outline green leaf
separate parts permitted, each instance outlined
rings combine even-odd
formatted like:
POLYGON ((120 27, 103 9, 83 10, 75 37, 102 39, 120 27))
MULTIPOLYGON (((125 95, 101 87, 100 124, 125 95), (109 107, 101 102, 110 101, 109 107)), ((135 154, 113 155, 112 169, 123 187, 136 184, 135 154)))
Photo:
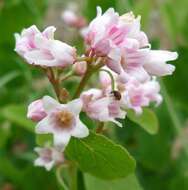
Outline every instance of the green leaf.
POLYGON ((27 113, 26 106, 22 105, 9 105, 5 107, 1 110, 1 112, 3 117, 12 122, 20 126, 21 127, 22 127, 30 132, 34 132, 34 123, 28 119, 26 117, 27 113))
POLYGON ((36 141, 37 145, 41 146, 45 146, 47 144, 52 145, 53 143, 53 138, 52 134, 37 134, 36 137, 36 141))
POLYGON ((89 190, 106 190, 104 189, 111 190, 142 190, 138 181, 135 175, 129 175, 128 177, 118 180, 114 180, 109 182, 109 181, 99 179, 88 174, 85 174, 85 179, 86 189, 89 190))
POLYGON ((152 134, 156 134, 158 131, 158 120, 154 112, 151 110, 147 108, 144 108, 143 111, 144 112, 140 115, 136 115, 134 111, 130 110, 127 113, 128 118, 132 121, 138 124, 139 125, 149 133, 152 134))
POLYGON ((104 179, 112 180, 113 179, 123 178, 129 175, 134 172, 135 166, 135 161, 125 148, 121 146, 116 144, 104 136, 103 135, 95 134, 91 131, 88 137, 81 139, 72 138, 66 150, 66 154, 70 160, 72 160, 76 162, 82 171, 87 172, 97 177, 104 179))

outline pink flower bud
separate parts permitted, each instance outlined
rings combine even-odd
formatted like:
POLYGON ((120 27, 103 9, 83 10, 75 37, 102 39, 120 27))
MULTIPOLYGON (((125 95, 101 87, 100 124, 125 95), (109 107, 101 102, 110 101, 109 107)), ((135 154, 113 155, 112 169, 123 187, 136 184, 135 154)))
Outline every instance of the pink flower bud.
POLYGON ((80 76, 84 75, 86 71, 87 67, 87 63, 84 61, 80 61, 82 62, 76 62, 73 67, 73 69, 75 73, 76 74, 80 76))
POLYGON ((43 103, 41 99, 37 100, 33 102, 28 106, 28 110, 27 117, 32 120, 36 122, 40 121, 41 120, 45 117, 46 117, 46 113, 43 107, 43 103))
POLYGON ((70 10, 65 10, 62 15, 62 18, 66 24, 72 27, 78 28, 82 28, 82 27, 86 26, 86 21, 84 17, 78 16, 75 14, 76 13, 70 10))

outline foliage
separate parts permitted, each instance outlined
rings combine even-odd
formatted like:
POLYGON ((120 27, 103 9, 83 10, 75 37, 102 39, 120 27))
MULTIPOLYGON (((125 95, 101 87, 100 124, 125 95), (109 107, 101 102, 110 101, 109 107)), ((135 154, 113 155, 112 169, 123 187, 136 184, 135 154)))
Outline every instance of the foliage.
MULTIPOLYGON (((155 30, 162 28, 163 33, 159 32, 162 36, 152 36, 153 44, 160 43, 165 37, 169 42, 171 48, 175 49, 179 52, 180 58, 175 62, 176 68, 175 75, 161 81, 163 87, 164 101, 160 107, 155 109, 158 120, 158 122, 154 113, 148 110, 144 110, 144 117, 140 118, 130 113, 128 115, 129 121, 123 121, 124 125, 123 132, 118 128, 114 131, 109 128, 110 134, 116 141, 121 143, 135 158, 137 163, 136 175, 127 176, 134 167, 134 162, 125 149, 120 147, 108 140, 104 137, 92 134, 91 136, 81 142, 75 139, 72 139, 67 152, 67 156, 71 158, 84 170, 102 178, 110 178, 123 177, 125 178, 112 181, 101 179, 94 177, 89 174, 84 175, 86 190, 102 189, 131 190, 137 190, 141 189, 150 190, 157 190, 161 189, 170 190, 174 190, 179 189, 184 190, 188 189, 187 165, 188 157, 186 150, 186 136, 181 135, 186 133, 188 112, 187 106, 188 84, 187 86, 188 38, 187 36, 188 26, 186 22, 188 18, 188 13, 186 8, 188 4, 187 0, 182 0, 177 2, 173 0, 159 1, 143 0, 139 1, 128 0, 110 1, 88 0, 83 10, 83 14, 90 20, 95 14, 95 6, 99 5, 105 9, 111 6, 115 7, 120 13, 131 10, 142 15, 142 22, 146 31, 151 31, 150 24, 155 14, 159 15, 160 26, 155 26, 155 30), (113 174, 112 170, 105 161, 100 165, 94 165, 92 150, 97 150, 96 159, 105 159, 107 156, 113 166, 120 167, 120 163, 114 163, 114 157, 119 156, 127 161, 130 166, 129 172, 122 166, 122 173, 118 173, 115 169, 113 174), (108 154, 104 155, 102 148, 107 149, 112 149, 119 153, 112 155, 108 154), (99 147, 92 143, 92 138, 96 138, 101 142, 101 146, 99 147), (150 125, 145 125, 145 116, 151 120, 150 125), (90 160, 84 160, 84 154, 90 154, 90 160), (180 139, 180 147, 177 149, 174 144, 180 139), (85 167, 87 162, 91 162, 90 168, 85 167), (75 153, 81 148, 81 156, 75 153), (104 167, 107 167, 107 172, 102 171, 104 167), (173 157, 174 151, 177 156, 173 157), (146 132, 148 132, 156 135, 151 135, 146 132)), ((14 46, 14 38, 13 34, 30 25, 36 24, 40 27, 44 25, 45 14, 50 6, 60 5, 60 1, 34 0, 5 0, 0 2, 0 22, 1 26, 0 35, 0 65, 0 119, 1 123, 0 128, 0 189, 3 189, 7 184, 11 185, 14 189, 24 190, 43 189, 60 189, 55 178, 55 172, 47 172, 39 168, 33 167, 32 163, 35 157, 33 153, 33 148, 35 144, 33 135, 34 127, 33 123, 28 121, 25 116, 27 103, 45 92, 52 93, 51 87, 46 84, 39 71, 33 70, 24 65, 23 61, 13 52, 14 46), (34 85, 36 82, 38 86, 34 85)), ((37 141, 40 145, 49 136, 37 137, 37 141)), ((92 128, 93 123, 83 116, 82 120, 92 128)), ((71 82, 66 84, 74 92, 74 87, 71 82)))

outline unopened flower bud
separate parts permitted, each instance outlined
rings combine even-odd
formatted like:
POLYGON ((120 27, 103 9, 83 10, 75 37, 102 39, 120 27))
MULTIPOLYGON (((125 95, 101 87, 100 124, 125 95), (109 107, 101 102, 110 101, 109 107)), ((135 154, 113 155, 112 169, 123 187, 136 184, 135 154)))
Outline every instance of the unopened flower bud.
POLYGON ((82 62, 76 62, 73 67, 75 74, 81 76, 85 74, 87 67, 87 63, 84 61, 80 61, 82 62))
POLYGON ((82 27, 86 26, 86 21, 84 17, 76 15, 75 12, 74 12, 70 10, 65 10, 62 15, 62 18, 66 24, 72 27, 79 28, 84 28, 82 27))
POLYGON ((43 107, 43 103, 41 99, 37 100, 33 102, 28 106, 28 110, 27 117, 32 120, 36 122, 40 121, 41 120, 45 117, 46 117, 46 113, 43 107))

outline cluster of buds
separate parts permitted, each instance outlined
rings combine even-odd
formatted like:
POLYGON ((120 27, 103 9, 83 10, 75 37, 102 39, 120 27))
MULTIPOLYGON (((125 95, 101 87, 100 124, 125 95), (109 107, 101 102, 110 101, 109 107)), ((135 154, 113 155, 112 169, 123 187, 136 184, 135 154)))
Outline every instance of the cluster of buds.
MULTIPOLYGON (((151 50, 151 46, 145 33, 141 31, 140 20, 140 16, 136 17, 132 12, 120 16, 113 8, 109 8, 103 15, 101 8, 97 6, 97 16, 90 22, 88 26, 82 29, 82 34, 84 39, 85 51, 82 56, 78 56, 75 48, 63 42, 54 39, 55 28, 52 26, 47 28, 41 33, 35 25, 23 30, 21 34, 16 34, 16 46, 15 51, 27 61, 25 62, 43 69, 53 86, 57 96, 57 101, 49 96, 45 96, 41 99, 36 100, 29 105, 27 117, 37 123, 35 130, 37 134, 53 134, 53 146, 48 146, 41 148, 35 148, 40 157, 35 161, 36 165, 43 166, 49 171, 55 164, 62 163, 64 159, 63 153, 67 146, 72 136, 76 138, 84 138, 89 135, 89 131, 86 125, 79 119, 80 112, 85 112, 88 117, 101 123, 108 122, 114 122, 117 126, 121 127, 122 125, 117 118, 124 119, 126 116, 126 112, 130 109, 134 110, 136 114, 142 114, 142 108, 148 106, 154 101, 158 106, 162 100, 160 93, 160 85, 157 81, 157 77, 171 75, 176 67, 165 62, 174 60, 178 57, 177 53, 163 50, 151 50), (61 87, 61 83, 75 75, 81 79, 74 95, 70 96, 68 90, 61 87), (96 88, 91 88, 85 91, 84 90, 89 79, 93 73, 99 73, 99 79, 100 87, 96 88), (68 70, 68 75, 62 72, 68 70)), ((75 24, 79 19, 67 12, 64 16, 65 20, 69 23, 75 24)))

